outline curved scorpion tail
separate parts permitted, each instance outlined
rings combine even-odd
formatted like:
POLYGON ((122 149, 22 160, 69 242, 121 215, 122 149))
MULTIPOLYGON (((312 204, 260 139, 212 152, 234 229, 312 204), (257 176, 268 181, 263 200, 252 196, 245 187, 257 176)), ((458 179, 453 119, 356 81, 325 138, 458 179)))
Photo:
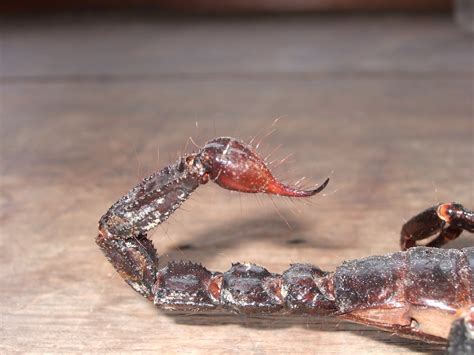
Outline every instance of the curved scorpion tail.
POLYGON ((151 300, 155 297, 153 288, 158 270, 158 255, 152 243, 146 236, 149 231, 166 220, 190 195, 201 184, 205 184, 210 179, 224 188, 249 193, 269 193, 287 196, 302 197, 311 196, 322 190, 327 185, 328 179, 320 186, 312 190, 304 191, 286 185, 275 179, 261 157, 236 139, 223 137, 209 141, 199 152, 182 157, 174 164, 167 167, 145 179, 115 203, 99 221, 99 234, 95 240, 107 258, 126 282, 139 293, 151 300))

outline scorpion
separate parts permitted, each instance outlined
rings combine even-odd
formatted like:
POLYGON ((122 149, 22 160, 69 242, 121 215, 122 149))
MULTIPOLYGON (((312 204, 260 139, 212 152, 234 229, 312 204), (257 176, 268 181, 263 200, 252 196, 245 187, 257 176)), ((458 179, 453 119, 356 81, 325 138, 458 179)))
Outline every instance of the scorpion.
POLYGON ((372 256, 345 262, 330 273, 310 264, 293 264, 281 274, 272 273, 263 267, 250 263, 236 263, 226 272, 214 272, 195 262, 172 261, 160 269, 158 254, 147 234, 159 224, 164 222, 186 200, 197 187, 211 180, 226 189, 248 193, 262 193, 301 198, 316 195, 328 185, 329 178, 314 189, 305 190, 285 184, 276 179, 263 159, 248 145, 231 137, 220 137, 209 141, 196 152, 182 156, 174 163, 144 179, 115 203, 100 219, 96 243, 119 274, 133 289, 162 309, 183 312, 234 312, 246 314, 260 314, 277 313, 333 316, 395 333, 400 336, 418 339, 425 342, 448 343, 448 352, 452 354, 474 353, 474 247, 459 249, 440 249, 439 247, 456 238, 464 231, 474 232, 474 212, 456 203, 443 203, 427 209, 406 222, 401 229, 401 251, 381 256, 372 256), (432 236, 436 237, 424 247, 417 243, 432 236))

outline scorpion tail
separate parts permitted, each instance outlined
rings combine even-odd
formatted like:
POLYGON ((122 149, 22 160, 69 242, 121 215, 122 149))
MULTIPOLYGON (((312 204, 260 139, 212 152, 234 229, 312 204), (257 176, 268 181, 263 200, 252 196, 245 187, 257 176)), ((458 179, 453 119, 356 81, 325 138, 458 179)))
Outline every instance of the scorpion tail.
MULTIPOLYGON (((329 181, 314 190, 304 191, 287 186, 276 180, 261 158, 237 140, 223 137, 212 140, 196 154, 190 154, 179 159, 176 163, 166 167, 146 178, 115 203, 99 221, 99 233, 95 241, 118 272, 131 287, 148 299, 152 300, 159 289, 153 289, 156 282, 159 263, 159 257, 152 243, 147 237, 148 232, 168 219, 171 214, 184 202, 197 187, 211 179, 221 186, 228 189, 252 193, 262 192, 290 196, 304 197, 313 195, 323 189, 329 181)), ((166 281, 172 286, 176 277, 190 273, 198 279, 207 280, 214 293, 219 277, 216 279, 201 267, 190 265, 173 264, 168 268, 171 280, 162 277, 157 281, 160 285, 166 281)), ((164 298, 168 297, 165 293, 161 292, 164 298)))
POLYGON ((308 190, 300 190, 282 183, 275 178, 265 163, 264 160, 245 144, 235 139, 227 137, 221 137, 210 141, 204 146, 198 155, 199 160, 211 180, 226 189, 249 193, 266 193, 292 197, 308 197, 316 194, 320 192, 328 185, 329 177, 320 185, 314 189, 308 190))

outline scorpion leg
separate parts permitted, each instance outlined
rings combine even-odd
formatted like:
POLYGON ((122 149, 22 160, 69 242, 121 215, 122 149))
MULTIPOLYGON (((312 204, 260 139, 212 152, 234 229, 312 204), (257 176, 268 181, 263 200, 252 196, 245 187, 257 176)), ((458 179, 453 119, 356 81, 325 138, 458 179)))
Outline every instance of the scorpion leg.
POLYGON ((428 238, 438 233, 438 235, 426 246, 433 247, 439 247, 456 238, 465 230, 470 232, 474 232, 474 212, 457 203, 445 203, 429 208, 413 217, 403 225, 401 232, 401 237, 400 241, 402 251, 417 245, 417 241, 428 238))
POLYGON ((447 351, 449 355, 474 354, 474 306, 465 317, 460 318, 453 322, 449 336, 448 351, 447 351))

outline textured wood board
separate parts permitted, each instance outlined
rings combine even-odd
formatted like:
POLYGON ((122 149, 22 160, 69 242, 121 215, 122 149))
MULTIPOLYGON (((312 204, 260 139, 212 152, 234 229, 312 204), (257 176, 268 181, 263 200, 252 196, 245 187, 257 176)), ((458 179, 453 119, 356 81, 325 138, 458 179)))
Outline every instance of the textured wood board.
MULTIPOLYGON (((472 70, 468 65, 472 42, 443 18, 422 18, 423 26, 414 18, 336 18, 288 23, 284 32, 279 21, 265 20, 262 31, 239 21, 202 23, 194 33, 173 23, 156 23, 86 20, 79 24, 59 21, 2 25, 1 134, 0 321, 0 349, 5 352, 126 352, 210 352, 395 353, 418 353, 439 351, 443 348, 403 339, 364 326, 318 318, 166 315, 138 296, 119 278, 94 244, 97 220, 115 200, 149 172, 172 161, 185 150, 187 137, 192 135, 199 145, 216 135, 234 135, 246 140, 270 131, 272 123, 278 116, 277 131, 265 140, 259 150, 265 155, 281 144, 276 157, 294 154, 290 160, 276 168, 276 175, 290 181, 306 175, 310 184, 332 176, 327 195, 304 201, 231 193, 210 185, 203 187, 152 237, 164 260, 179 258, 199 261, 214 270, 226 270, 232 261, 252 261, 278 273, 295 261, 312 262, 329 271, 345 260, 397 250, 400 225, 415 212, 440 201, 455 200, 473 207, 473 99, 472 70), (366 40, 361 28, 378 28, 373 34, 376 46, 366 40), (349 40, 360 45, 355 50, 342 50, 349 40), (389 47, 398 57, 377 55, 389 47), (363 70, 364 58, 379 64, 363 70), (441 38, 449 38, 450 52, 441 38), (213 47, 208 41, 219 36, 213 47), (135 41, 135 49, 124 50, 135 41), (323 52, 324 64, 317 64, 323 52), (284 36, 279 42, 273 34, 284 36)), ((451 246, 459 247, 473 244, 466 234, 451 246)))
POLYGON ((451 79, 472 71, 472 38, 458 29, 449 17, 433 16, 361 16, 269 17, 194 19, 171 19, 131 16, 89 17, 62 16, 53 21, 39 16, 34 25, 27 21, 4 19, 2 27, 2 64, 0 74, 1 80, 79 80, 144 81, 228 78, 233 81, 259 77, 265 79, 311 80, 326 77, 393 76, 394 78, 447 76, 451 79))

